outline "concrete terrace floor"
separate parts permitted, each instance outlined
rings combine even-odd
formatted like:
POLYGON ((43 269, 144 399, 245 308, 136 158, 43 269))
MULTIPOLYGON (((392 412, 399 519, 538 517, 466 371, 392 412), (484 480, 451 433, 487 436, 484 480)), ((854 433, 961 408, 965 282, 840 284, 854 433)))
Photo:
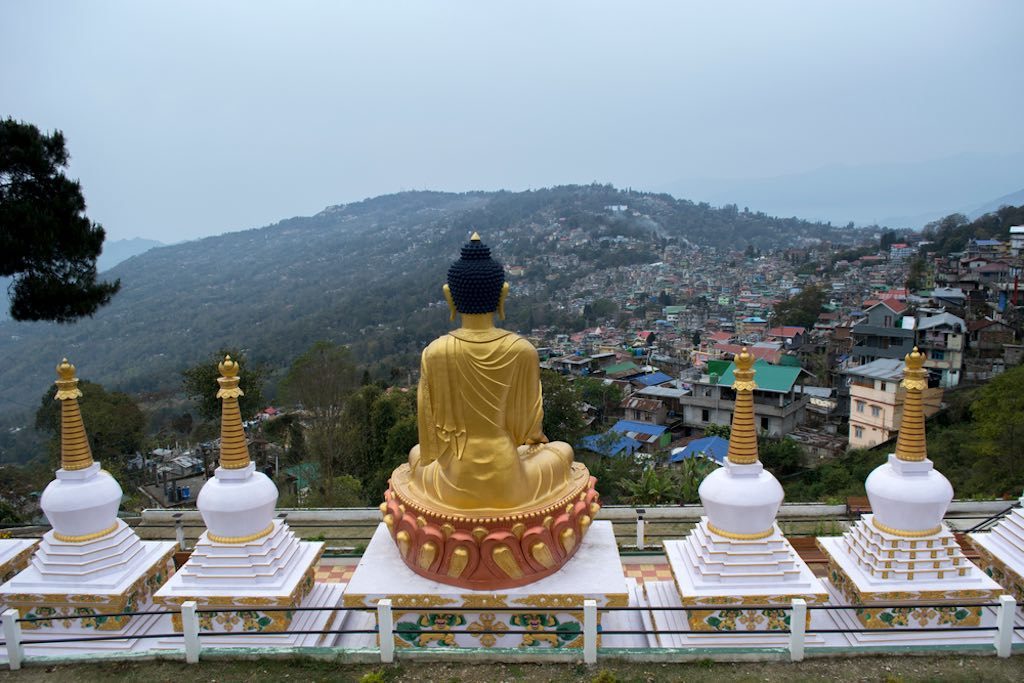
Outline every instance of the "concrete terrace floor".
MULTIPOLYGON (((666 558, 661 554, 627 557, 622 559, 623 568, 627 578, 635 578, 641 585, 645 580, 656 581, 663 581, 672 580, 672 574, 666 558)), ((347 583, 354 572, 358 558, 325 558, 317 565, 315 580, 319 582, 330 583, 347 583)))

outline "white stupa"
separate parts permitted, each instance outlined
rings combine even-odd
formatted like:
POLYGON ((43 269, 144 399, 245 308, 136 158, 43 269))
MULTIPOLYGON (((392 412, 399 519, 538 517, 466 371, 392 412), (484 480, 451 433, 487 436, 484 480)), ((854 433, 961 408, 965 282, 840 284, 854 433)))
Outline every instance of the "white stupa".
POLYGON ((1017 507, 1012 510, 988 532, 973 533, 969 535, 971 542, 980 555, 979 564, 985 572, 1011 593, 1019 604, 1024 604, 1024 496, 1022 496, 1017 507))
POLYGON ((116 480, 93 459, 77 401, 81 394, 74 368, 65 358, 57 368, 58 375, 56 399, 61 402, 61 468, 41 496, 41 507, 52 527, 44 536, 29 565, 0 587, 0 602, 18 609, 23 617, 60 617, 52 621, 23 622, 22 629, 50 633, 96 635, 125 634, 126 640, 92 643, 92 649, 124 649, 133 646, 132 637, 146 632, 157 619, 151 616, 103 616, 150 609, 153 594, 173 572, 174 542, 141 541, 134 530, 117 517, 123 491, 116 480))
MULTIPOLYGON (((343 585, 314 583, 315 569, 325 544, 300 541, 284 521, 273 518, 278 494, 275 484, 250 461, 238 401, 243 392, 239 387, 238 364, 227 357, 218 365, 220 372, 218 398, 222 399, 221 447, 220 462, 214 477, 203 486, 196 504, 208 529, 201 535, 187 563, 156 593, 156 603, 174 609, 186 601, 195 600, 200 610, 215 607, 244 608, 244 612, 200 613, 200 631, 243 632, 244 637, 215 639, 208 645, 232 647, 266 644, 306 646, 328 644, 321 635, 287 635, 289 630, 324 630, 334 623, 337 613, 331 611, 297 612, 282 610, 268 611, 260 608, 329 607, 340 603, 343 585)), ((174 615, 174 629, 181 630, 180 616, 174 615)))
POLYGON ((874 513, 865 515, 842 537, 818 537, 818 546, 829 556, 829 577, 834 598, 840 603, 865 605, 855 613, 861 624, 873 628, 895 628, 908 625, 931 626, 978 626, 985 614, 984 608, 961 608, 958 602, 982 602, 996 599, 1005 591, 967 559, 943 519, 954 492, 952 486, 927 457, 922 392, 927 388, 924 356, 916 349, 906 356, 906 368, 901 386, 905 391, 902 420, 895 453, 869 475, 864 485, 874 513), (949 602, 948 609, 914 609, 915 602, 949 602), (871 603, 906 603, 896 608, 871 608, 871 603))
MULTIPOLYGON (((687 612, 690 629, 709 631, 787 629, 786 616, 778 610, 759 609, 743 610, 744 605, 778 605, 787 609, 794 598, 802 598, 810 604, 824 602, 827 596, 825 588, 782 535, 775 518, 784 497, 783 489, 774 476, 763 468, 758 456, 753 399, 754 382, 753 355, 745 349, 736 358, 734 390, 736 397, 726 465, 706 477, 698 490, 706 514, 687 538, 676 541, 666 541, 664 545, 683 605, 709 605, 708 610, 687 612)), ((676 614, 654 611, 655 620, 670 620, 676 614)), ((649 589, 652 605, 661 602, 649 589)))

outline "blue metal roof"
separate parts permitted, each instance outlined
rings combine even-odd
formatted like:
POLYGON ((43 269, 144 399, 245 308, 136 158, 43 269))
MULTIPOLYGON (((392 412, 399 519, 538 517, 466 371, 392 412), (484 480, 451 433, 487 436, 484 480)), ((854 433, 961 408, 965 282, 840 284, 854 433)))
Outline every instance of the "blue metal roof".
POLYGON ((655 386, 672 380, 672 377, 662 372, 655 372, 630 378, 630 381, 639 383, 645 386, 655 386))
POLYGON ((626 436, 621 437, 616 441, 609 444, 602 444, 603 434, 585 436, 581 439, 578 448, 589 450, 605 456, 613 457, 622 454, 630 455, 636 451, 642 446, 641 442, 626 436))
POLYGON ((718 436, 711 436, 695 440, 691 442, 681 449, 676 449, 670 457, 670 462, 675 463, 694 457, 703 457, 711 459, 720 464, 724 464, 728 451, 728 440, 718 436))
POLYGON ((643 443, 654 443, 667 430, 667 426, 646 422, 626 420, 619 420, 610 430, 637 440, 643 443))

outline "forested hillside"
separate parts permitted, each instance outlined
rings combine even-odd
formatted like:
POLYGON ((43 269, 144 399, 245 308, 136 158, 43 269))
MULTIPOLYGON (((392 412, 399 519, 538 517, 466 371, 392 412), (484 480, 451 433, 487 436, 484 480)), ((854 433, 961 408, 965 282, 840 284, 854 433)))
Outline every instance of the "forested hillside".
POLYGON ((407 192, 329 208, 312 217, 293 218, 266 227, 153 249, 122 263, 108 273, 122 282, 122 291, 92 318, 68 325, 0 322, 0 409, 8 413, 34 409, 39 395, 53 382, 53 367, 66 355, 78 365, 82 376, 116 390, 152 393, 179 391, 182 370, 222 347, 246 348, 251 358, 279 370, 320 339, 349 344, 358 358, 381 376, 413 369, 422 346, 448 326, 439 290, 448 264, 472 230, 479 230, 505 264, 530 263, 516 288, 530 297, 509 322, 514 327, 527 323, 526 315, 557 317, 557 300, 576 275, 618 265, 658 260, 662 248, 671 242, 741 249, 751 244, 764 250, 821 240, 854 241, 851 231, 792 218, 778 219, 728 206, 719 209, 663 195, 621 191, 606 185, 560 187, 526 192, 463 193, 407 192), (580 230, 584 238, 556 247, 573 256, 572 267, 551 268, 533 257, 553 248, 553 236, 580 230), (596 240, 603 236, 633 238, 622 248, 599 249, 596 240))

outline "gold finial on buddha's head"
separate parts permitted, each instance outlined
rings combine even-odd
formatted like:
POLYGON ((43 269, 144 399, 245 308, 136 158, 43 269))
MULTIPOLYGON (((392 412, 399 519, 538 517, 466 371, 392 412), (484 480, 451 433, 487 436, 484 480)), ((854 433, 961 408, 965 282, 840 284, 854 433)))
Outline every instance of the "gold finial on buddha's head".
POLYGON ((906 461, 924 461, 927 457, 925 423, 923 411, 923 392, 927 387, 927 372, 923 367, 926 356, 915 347, 913 351, 905 356, 904 378, 900 385, 907 391, 904 396, 902 418, 899 430, 896 449, 896 458, 906 461))
POLYGON ((745 346, 734 359, 735 366, 733 371, 735 379, 732 387, 736 394, 727 458, 734 464, 752 464, 758 461, 757 435, 754 423, 753 391, 756 387, 754 380, 754 357, 745 346))
POLYGON ((65 357, 56 368, 58 379, 55 383, 57 387, 55 399, 61 401, 61 469, 68 470, 85 469, 94 463, 77 399, 83 395, 78 386, 75 367, 65 357))
POLYGON ((470 239, 471 242, 480 242, 481 238, 478 232, 474 231, 471 236, 470 239))

